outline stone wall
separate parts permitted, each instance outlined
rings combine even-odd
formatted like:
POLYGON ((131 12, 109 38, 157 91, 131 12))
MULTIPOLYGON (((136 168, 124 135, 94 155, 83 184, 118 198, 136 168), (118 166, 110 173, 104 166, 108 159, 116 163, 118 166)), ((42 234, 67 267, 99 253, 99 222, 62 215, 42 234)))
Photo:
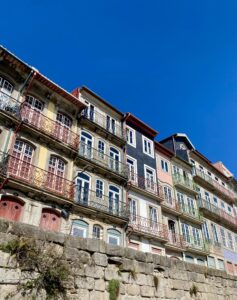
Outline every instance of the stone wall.
MULTIPOLYGON (((237 277, 229 275, 222 271, 207 268, 202 266, 186 263, 182 261, 173 261, 166 257, 142 252, 116 246, 109 245, 104 242, 90 239, 84 239, 70 236, 59 233, 45 232, 33 226, 17 223, 10 222, 0 219, 0 245, 18 236, 32 237, 39 242, 44 241, 50 243, 63 252, 64 259, 71 267, 74 275, 69 277, 66 284, 67 290, 67 299, 94 300, 99 300, 110 299, 110 295, 108 291, 109 282, 113 279, 119 280, 119 299, 124 300, 134 300, 141 299, 145 300, 158 299, 195 299, 218 300, 225 299, 231 300, 237 299, 237 277), (191 292, 195 290, 196 295, 191 292)), ((26 272, 18 268, 14 258, 10 258, 9 254, 0 251, 0 299, 4 299, 20 283, 26 272)), ((19 294, 9 299, 27 299, 19 294)), ((36 299, 45 299, 42 295, 36 299)))

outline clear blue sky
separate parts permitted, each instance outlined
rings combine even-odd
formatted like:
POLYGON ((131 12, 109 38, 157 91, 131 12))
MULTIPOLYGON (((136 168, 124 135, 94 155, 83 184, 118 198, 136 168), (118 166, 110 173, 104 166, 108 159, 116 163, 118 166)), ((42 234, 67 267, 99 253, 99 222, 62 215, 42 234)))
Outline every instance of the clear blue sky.
POLYGON ((125 0, 93 0, 76 1, 56 0, 30 0, 18 1, 14 0, 10 2, 4 0, 1 4, 1 38, 0 43, 24 60, 34 66, 51 79, 70 91, 78 86, 86 85, 124 112, 131 112, 160 132, 158 140, 176 132, 186 132, 197 148, 212 161, 222 160, 237 176, 237 5, 237 1, 200 0, 196 1, 172 0, 125 0))

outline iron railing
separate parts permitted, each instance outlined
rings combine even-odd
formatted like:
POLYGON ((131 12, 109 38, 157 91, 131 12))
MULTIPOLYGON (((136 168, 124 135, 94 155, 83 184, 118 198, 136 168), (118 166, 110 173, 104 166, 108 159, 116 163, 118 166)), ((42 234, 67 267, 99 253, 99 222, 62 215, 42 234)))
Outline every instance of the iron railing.
POLYGON ((207 182, 215 188, 219 193, 223 194, 228 198, 232 200, 235 200, 237 197, 237 196, 233 191, 229 190, 222 185, 217 182, 217 181, 213 179, 208 175, 196 168, 193 168, 193 175, 203 179, 203 180, 207 182))
POLYGON ((84 109, 84 110, 81 115, 85 118, 96 124, 100 126, 110 133, 124 140, 126 139, 126 136, 122 126, 121 124, 120 126, 116 120, 115 121, 112 125, 111 120, 113 118, 110 118, 110 122, 107 118, 108 117, 104 115, 97 111, 92 111, 89 109, 84 109))
POLYGON ((164 239, 168 240, 168 229, 167 225, 154 221, 151 219, 145 218, 137 215, 131 214, 130 217, 129 223, 135 232, 136 231, 151 235, 164 239))
POLYGON ((210 251, 210 244, 202 239, 203 238, 200 238, 189 235, 190 236, 183 236, 184 240, 186 243, 186 248, 194 248, 194 249, 203 251, 208 252, 210 251))
POLYGON ((103 212, 116 216, 123 218, 128 218, 129 216, 129 212, 128 205, 124 202, 120 201, 118 198, 110 197, 106 195, 105 195, 100 191, 95 191, 87 188, 83 188, 80 186, 75 186, 75 202, 81 205, 86 207, 90 207, 103 212))
POLYGON ((201 221, 202 219, 202 217, 198 209, 192 207, 188 205, 184 204, 180 202, 179 204, 179 208, 182 213, 188 215, 201 221))
POLYGON ((94 148, 87 144, 83 142, 80 142, 79 149, 79 153, 78 151, 79 156, 83 157, 103 167, 124 177, 127 177, 127 168, 126 164, 122 163, 121 161, 117 160, 110 156, 109 156, 103 152, 99 151, 98 149, 94 148))
POLYGON ((170 244, 177 247, 185 249, 186 245, 186 241, 185 241, 183 236, 179 234, 173 232, 169 230, 168 237, 168 244, 170 244))
POLYGON ((160 197, 160 198, 164 198, 164 193, 163 195, 162 187, 157 183, 155 181, 148 178, 143 177, 139 176, 133 172, 130 171, 129 174, 129 183, 133 186, 135 186, 143 190, 145 190, 160 197))
POLYGON ((188 188, 188 189, 196 192, 196 185, 193 181, 193 180, 186 178, 180 174, 178 173, 176 173, 172 175, 174 183, 174 184, 178 184, 186 188, 188 188))
POLYGON ((68 128, 67 128, 60 123, 49 118, 42 114, 41 112, 34 109, 26 102, 22 102, 22 103, 18 101, 12 97, 7 95, 0 91, 0 110, 4 111, 4 112, 14 116, 18 118, 19 120, 23 121, 29 125, 57 140, 67 145, 75 150, 78 150, 79 144, 79 135, 75 133, 68 128))
POLYGON ((203 199, 199 199, 198 202, 199 208, 203 208, 213 213, 219 217, 222 221, 224 218, 224 221, 237 226, 237 218, 233 217, 233 216, 222 209, 212 204, 208 201, 203 199))

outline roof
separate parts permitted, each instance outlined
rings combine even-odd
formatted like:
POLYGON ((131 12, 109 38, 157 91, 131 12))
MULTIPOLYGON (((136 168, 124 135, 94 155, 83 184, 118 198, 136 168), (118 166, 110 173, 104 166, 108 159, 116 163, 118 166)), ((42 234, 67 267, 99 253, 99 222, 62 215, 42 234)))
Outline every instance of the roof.
POLYGON ((171 158, 175 155, 174 152, 173 152, 167 148, 163 145, 156 141, 155 142, 155 146, 156 150, 157 150, 163 154, 169 157, 170 158, 171 158))
POLYGON ((124 116, 124 113, 123 113, 113 106, 108 102, 105 100, 100 96, 91 90, 87 87, 86 86, 82 86, 77 88, 72 91, 72 94, 78 97, 79 97, 79 93, 80 91, 84 91, 88 93, 99 100, 100 101, 111 109, 113 110, 122 117, 124 116))
POLYGON ((186 139, 187 142, 192 149, 195 149, 195 147, 192 143, 190 139, 188 138, 187 134, 183 133, 176 133, 160 141, 160 143, 162 143, 166 141, 172 139, 170 138, 180 137, 184 137, 182 138, 186 139))
POLYGON ((143 132, 149 136, 149 137, 154 138, 157 136, 158 132, 146 124, 138 118, 133 115, 130 113, 126 113, 124 118, 125 122, 127 120, 132 124, 138 128, 143 132))
POLYGON ((17 56, 1 45, 0 46, 0 53, 5 52, 4 55, 6 57, 10 55, 11 59, 7 59, 11 61, 11 63, 26 70, 27 68, 29 71, 33 71, 36 73, 35 78, 37 80, 42 83, 49 88, 69 101, 82 109, 86 106, 81 102, 73 95, 48 78, 42 74, 35 68, 26 63, 19 58, 17 56))

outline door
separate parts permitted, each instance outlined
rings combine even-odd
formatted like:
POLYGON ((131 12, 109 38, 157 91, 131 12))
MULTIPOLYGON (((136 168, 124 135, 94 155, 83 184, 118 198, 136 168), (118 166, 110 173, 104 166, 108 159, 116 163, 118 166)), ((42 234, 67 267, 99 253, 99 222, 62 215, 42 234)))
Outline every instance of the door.
POLYGON ((192 228, 193 234, 193 241, 194 245, 201 246, 200 233, 198 229, 194 227, 192 228))
POLYGON ((170 188, 166 186, 164 186, 164 195, 166 202, 170 205, 168 206, 173 206, 172 196, 172 192, 170 188))
POLYGON ((157 209, 153 207, 149 207, 149 213, 150 225, 153 230, 158 230, 158 218, 157 209))
POLYGON ((207 209, 211 210, 211 201, 210 196, 208 192, 205 192, 205 195, 206 205, 205 205, 207 209))
POLYGON ((31 164, 34 151, 33 147, 25 142, 20 140, 16 140, 16 141, 13 148, 12 156, 10 157, 9 164, 9 172, 10 174, 20 178, 28 181, 29 180, 31 179, 31 174, 32 166, 31 164))
POLYGON ((145 175, 146 189, 150 190, 151 191, 155 191, 155 180, 154 173, 153 171, 149 169, 145 169, 145 175))
POLYGON ((90 159, 92 158, 92 136, 89 134, 85 132, 81 132, 80 145, 80 149, 79 151, 82 156, 87 158, 90 159))
POLYGON ((119 172, 119 164, 120 156, 119 151, 112 147, 110 149, 110 154, 109 152, 110 157, 109 162, 109 167, 114 171, 119 172))
POLYGON ((195 216, 196 214, 195 208, 194 199, 188 197, 187 199, 188 207, 189 214, 195 216))
POLYGON ((31 95, 27 95, 26 98, 26 100, 22 109, 21 115, 24 121, 28 121, 31 124, 36 127, 41 127, 40 125, 41 117, 41 113, 43 109, 43 103, 32 96, 31 95))
POLYGON ((0 202, 0 218, 9 219, 7 220, 15 221, 19 221, 23 210, 24 203, 21 201, 17 199, 9 197, 3 197, 0 202))
MULTIPOLYGON (((13 85, 11 85, 8 81, 1 77, 0 78, 0 109, 7 110, 8 110, 8 105, 9 99, 12 93, 13 89, 13 85)), ((9 107, 10 109, 10 104, 9 107)))
POLYGON ((72 122, 70 118, 64 114, 63 114, 59 112, 57 114, 55 126, 55 136, 60 140, 66 143, 69 143, 70 135, 70 129, 72 125, 72 122))
POLYGON ((168 220, 168 226, 169 234, 169 238, 171 243, 176 244, 177 242, 176 232, 175 227, 175 222, 172 220, 168 220))
POLYGON ((42 212, 40 223, 40 228, 41 228, 45 230, 54 231, 59 231, 60 227, 61 219, 59 213, 56 212, 56 211, 49 209, 43 209, 42 212))
POLYGON ((109 116, 107 116, 106 121, 106 129, 110 132, 114 134, 116 133, 116 131, 115 120, 109 116))
POLYGON ((63 193, 64 189, 64 185, 65 179, 64 181, 65 171, 65 165, 64 161, 59 158, 59 157, 52 155, 50 157, 48 169, 47 179, 46 186, 51 189, 52 189, 60 193, 63 193))
POLYGON ((133 199, 129 199, 130 216, 130 222, 132 222, 132 223, 136 222, 137 216, 137 201, 133 199))
POLYGON ((177 197, 179 205, 182 211, 185 212, 186 211, 185 206, 184 199, 184 195, 181 193, 177 192, 177 197))
POLYGON ((127 158, 127 163, 129 174, 129 178, 134 184, 136 180, 136 174, 135 165, 135 161, 129 158, 127 158))
POLYGON ((189 226, 187 224, 183 223, 181 224, 182 232, 183 236, 185 241, 189 243, 191 242, 190 237, 189 226))
POLYGON ((86 205, 88 205, 89 199, 89 193, 90 181, 90 177, 87 175, 83 173, 79 174, 76 180, 76 187, 77 185, 76 194, 76 201, 81 204, 86 205))
POLYGON ((119 206, 120 192, 118 188, 113 186, 109 186, 109 212, 113 213, 111 214, 117 214, 118 216, 119 212, 119 206))

